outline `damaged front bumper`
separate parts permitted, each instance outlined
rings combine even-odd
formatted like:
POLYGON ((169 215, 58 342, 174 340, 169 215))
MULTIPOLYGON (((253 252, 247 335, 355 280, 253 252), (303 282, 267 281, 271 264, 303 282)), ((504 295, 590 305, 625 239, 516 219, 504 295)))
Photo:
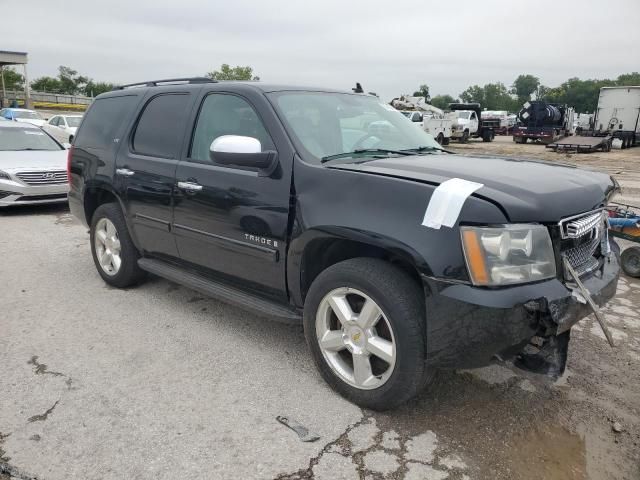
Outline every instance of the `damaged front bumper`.
MULTIPOLYGON (((423 276, 426 302, 427 336, 427 360, 430 365, 447 368, 474 368, 488 364, 496 353, 508 357, 520 352, 534 336, 556 336, 568 331, 574 324, 591 313, 591 308, 573 285, 564 283, 557 278, 537 283, 496 289, 480 288, 465 284, 453 284, 423 276)), ((620 271, 619 248, 611 241, 612 252, 598 270, 581 279, 596 305, 601 306, 608 302, 615 294, 620 271)))

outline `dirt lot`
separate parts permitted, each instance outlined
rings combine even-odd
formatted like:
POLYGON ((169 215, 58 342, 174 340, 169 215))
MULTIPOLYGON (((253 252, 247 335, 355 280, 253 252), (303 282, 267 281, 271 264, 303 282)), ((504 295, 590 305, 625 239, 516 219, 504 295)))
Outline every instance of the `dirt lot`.
MULTIPOLYGON (((475 371, 442 372, 428 392, 400 409, 383 414, 363 411, 340 398, 327 388, 313 367, 300 329, 269 322, 158 278, 126 291, 106 287, 91 262, 87 232, 63 206, 0 211, 0 363, 3 367, 0 394, 0 473, 24 479, 233 479, 492 479, 640 479, 640 317, 640 281, 622 277, 616 299, 604 311, 618 346, 611 350, 592 316, 573 329, 567 374, 556 383, 497 364, 475 371), (289 415, 322 436, 318 442, 304 443, 275 420, 276 415, 289 415)), ((611 171, 631 193, 640 176, 640 149, 568 157, 545 151, 543 146, 517 146, 502 138, 491 144, 474 143, 450 148, 468 153, 519 154, 573 162, 611 171)))

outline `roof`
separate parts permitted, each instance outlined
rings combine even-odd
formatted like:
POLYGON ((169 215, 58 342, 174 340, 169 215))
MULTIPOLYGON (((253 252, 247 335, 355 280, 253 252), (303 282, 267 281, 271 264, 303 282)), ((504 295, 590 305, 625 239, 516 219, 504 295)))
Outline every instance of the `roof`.
POLYGON ((28 63, 27 52, 18 52, 12 51, 0 50, 0 66, 26 64, 28 63))

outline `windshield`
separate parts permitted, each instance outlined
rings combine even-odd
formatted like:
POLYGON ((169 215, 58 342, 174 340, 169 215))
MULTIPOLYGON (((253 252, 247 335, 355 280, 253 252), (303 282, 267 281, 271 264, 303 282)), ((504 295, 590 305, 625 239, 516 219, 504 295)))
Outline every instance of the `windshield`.
POLYGON ((409 116, 410 118, 411 112, 409 111, 401 111, 402 115, 403 115, 408 118, 409 116))
POLYGON ((316 162, 324 158, 356 150, 379 150, 442 149, 432 137, 394 108, 380 102, 378 98, 370 96, 350 94, 317 92, 289 92, 268 93, 288 128, 303 149, 301 153, 305 159, 316 162))
POLYGON ((43 119, 36 112, 28 111, 13 111, 13 117, 18 118, 39 120, 43 119))
POLYGON ((459 111, 457 115, 458 118, 465 119, 469 119, 470 115, 470 112, 460 111, 459 111))
POLYGON ((63 148, 50 137, 41 130, 33 128, 5 127, 0 126, 0 151, 38 150, 60 150, 63 148))
POLYGON ((66 117, 66 120, 69 127, 79 127, 80 123, 81 123, 82 117, 66 117))

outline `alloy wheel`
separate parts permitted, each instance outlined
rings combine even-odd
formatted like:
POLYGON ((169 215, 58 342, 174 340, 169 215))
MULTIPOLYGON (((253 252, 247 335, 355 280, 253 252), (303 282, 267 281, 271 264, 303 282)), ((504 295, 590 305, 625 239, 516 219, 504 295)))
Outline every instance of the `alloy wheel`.
POLYGON ((95 228, 94 241, 96 257, 101 268, 107 275, 114 276, 119 272, 122 263, 121 252, 121 246, 117 231, 114 224, 107 218, 101 218, 97 223, 95 228))
POLYGON ((396 361, 396 344, 391 326, 380 307, 369 296, 353 288, 343 287, 330 291, 320 302, 316 316, 316 333, 319 346, 325 361, 336 375, 351 386, 365 390, 375 389, 385 384, 393 372, 396 361))

